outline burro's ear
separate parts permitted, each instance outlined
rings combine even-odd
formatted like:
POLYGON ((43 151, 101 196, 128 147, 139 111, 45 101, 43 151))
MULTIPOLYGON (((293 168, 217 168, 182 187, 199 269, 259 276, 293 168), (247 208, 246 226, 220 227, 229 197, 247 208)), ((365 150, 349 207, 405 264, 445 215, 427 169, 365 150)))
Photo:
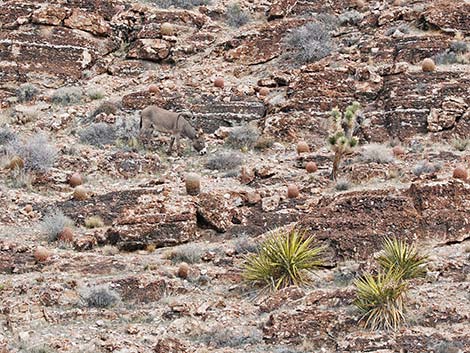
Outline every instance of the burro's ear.
POLYGON ((180 115, 181 116, 186 119, 191 120, 193 119, 193 115, 192 112, 188 111, 183 111, 185 112, 181 112, 180 115))

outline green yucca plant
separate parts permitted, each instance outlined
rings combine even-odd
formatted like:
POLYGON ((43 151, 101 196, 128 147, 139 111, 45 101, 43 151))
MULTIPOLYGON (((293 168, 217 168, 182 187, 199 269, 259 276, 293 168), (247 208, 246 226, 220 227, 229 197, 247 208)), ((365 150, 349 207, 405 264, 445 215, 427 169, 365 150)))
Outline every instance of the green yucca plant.
POLYGON ((365 325, 375 330, 380 329, 390 329, 395 330, 406 321, 404 316, 406 308, 405 300, 407 289, 407 282, 403 281, 403 272, 397 268, 391 267, 387 273, 380 273, 375 276, 371 274, 366 274, 362 277, 354 281, 357 291, 357 296, 354 305, 358 307, 362 314, 361 320, 365 320, 365 325))
POLYGON ((346 108, 345 112, 341 113, 339 109, 335 108, 331 111, 332 125, 332 132, 328 139, 328 143, 331 149, 335 154, 333 163, 333 167, 331 177, 335 181, 341 161, 345 155, 349 154, 358 143, 358 139, 353 135, 357 128, 357 116, 359 113, 360 106, 358 102, 355 102, 346 108))
POLYGON ((280 230, 276 231, 261 244, 258 252, 254 254, 249 255, 246 259, 243 276, 246 281, 251 283, 264 285, 267 288, 277 290, 292 285, 303 285, 308 284, 309 280, 307 273, 311 272, 322 264, 321 255, 324 248, 314 246, 312 237, 306 236, 305 231, 297 229, 288 230, 280 230))
POLYGON ((393 239, 388 238, 384 238, 383 249, 377 260, 377 261, 384 271, 388 271, 390 268, 395 267, 399 269, 403 272, 403 280, 421 277, 425 276, 426 272, 426 266, 429 258, 425 255, 420 255, 415 245, 413 244, 409 245, 403 240, 395 238, 393 239))

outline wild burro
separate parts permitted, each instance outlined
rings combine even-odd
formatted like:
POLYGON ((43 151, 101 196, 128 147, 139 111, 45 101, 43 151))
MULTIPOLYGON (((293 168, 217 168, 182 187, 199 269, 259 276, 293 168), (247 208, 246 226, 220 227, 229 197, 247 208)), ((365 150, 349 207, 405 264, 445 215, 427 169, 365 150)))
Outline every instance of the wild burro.
POLYGON ((183 137, 189 138, 192 142, 194 148, 201 154, 206 154, 206 149, 205 142, 202 135, 203 135, 202 130, 196 131, 187 120, 193 120, 193 114, 190 112, 182 112, 178 113, 166 110, 154 105, 153 105, 141 110, 140 131, 141 136, 147 135, 151 131, 155 130, 166 133, 171 133, 172 135, 168 151, 168 155, 172 153, 173 145, 176 140, 176 147, 178 155, 180 154, 180 138, 183 137))

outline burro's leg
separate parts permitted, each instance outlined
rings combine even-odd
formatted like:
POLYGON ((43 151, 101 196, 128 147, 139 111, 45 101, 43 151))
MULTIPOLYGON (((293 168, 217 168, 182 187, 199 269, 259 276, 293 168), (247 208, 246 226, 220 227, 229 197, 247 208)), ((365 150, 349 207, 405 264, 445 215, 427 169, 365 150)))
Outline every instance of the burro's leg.
POLYGON ((179 156, 181 155, 180 142, 180 136, 178 133, 175 138, 176 139, 176 143, 177 155, 179 156))
POLYGON ((168 155, 171 155, 172 153, 173 145, 175 141, 175 136, 173 135, 172 134, 171 138, 168 151, 167 152, 168 155))

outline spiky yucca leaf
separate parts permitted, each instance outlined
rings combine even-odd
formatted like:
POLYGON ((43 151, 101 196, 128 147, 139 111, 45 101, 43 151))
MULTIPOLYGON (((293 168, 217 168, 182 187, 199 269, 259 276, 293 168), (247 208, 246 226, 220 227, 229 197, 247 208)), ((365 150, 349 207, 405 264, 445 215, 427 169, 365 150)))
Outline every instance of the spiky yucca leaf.
POLYGON ((248 256, 245 263, 243 277, 248 282, 264 285, 264 286, 275 290, 292 285, 303 285, 308 284, 309 280, 306 274, 312 271, 322 264, 321 255, 323 248, 313 246, 313 238, 305 236, 305 231, 294 229, 289 231, 282 230, 274 233, 261 244, 259 252, 248 256))
POLYGON ((428 261, 428 257, 424 255, 420 255, 415 245, 413 244, 409 245, 404 240, 396 239, 397 238, 391 239, 387 237, 384 241, 382 253, 380 255, 377 259, 377 261, 382 268, 386 271, 393 267, 395 267, 403 271, 403 279, 408 279, 422 277, 426 274, 426 266, 428 261))
POLYGON ((354 304, 358 307, 362 314, 361 320, 365 320, 365 325, 373 329, 390 329, 395 330, 401 326, 406 320, 404 315, 406 310, 405 299, 407 288, 407 284, 402 278, 403 272, 396 268, 392 268, 387 272, 376 275, 366 274, 354 282, 357 290, 357 296, 354 304))

